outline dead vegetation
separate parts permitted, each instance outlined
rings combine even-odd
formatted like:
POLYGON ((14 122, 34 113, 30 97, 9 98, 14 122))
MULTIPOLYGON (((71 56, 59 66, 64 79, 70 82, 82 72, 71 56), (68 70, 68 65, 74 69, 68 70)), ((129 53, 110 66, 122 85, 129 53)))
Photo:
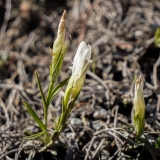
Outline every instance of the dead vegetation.
MULTIPOLYGON (((22 159, 33 160, 43 159, 54 160, 99 160, 125 160, 129 159, 152 160, 160 159, 160 150, 155 148, 155 141, 160 135, 160 94, 159 87, 160 73, 159 63, 160 65, 159 48, 154 47, 154 36, 156 28, 160 25, 160 1, 136 0, 91 0, 81 0, 54 1, 54 3, 46 0, 28 2, 5 0, 0 3, 0 24, 1 28, 0 33, 0 159, 5 160, 11 159, 18 160, 22 159), (68 11, 67 22, 67 39, 69 42, 69 48, 65 58, 63 69, 60 75, 59 81, 63 81, 64 77, 69 76, 71 72, 69 68, 79 43, 83 40, 91 45, 93 62, 82 91, 71 115, 71 120, 67 127, 61 135, 56 148, 48 150, 43 153, 37 153, 37 148, 41 146, 38 141, 27 141, 23 139, 24 134, 22 130, 30 130, 35 133, 40 129, 34 123, 20 100, 25 99, 42 118, 43 110, 34 71, 37 70, 41 80, 44 92, 48 89, 46 87, 49 82, 49 67, 51 56, 48 47, 52 47, 56 35, 58 23, 61 15, 64 9, 68 11), (139 145, 135 140, 135 134, 131 126, 131 117, 133 96, 133 92, 135 80, 139 75, 143 76, 145 84, 144 90, 144 94, 146 106, 146 124, 144 136, 149 140, 144 142, 145 145, 139 145)), ((53 131, 53 119, 57 117, 61 110, 61 100, 64 93, 62 89, 55 99, 49 109, 49 118, 50 130, 53 131)))

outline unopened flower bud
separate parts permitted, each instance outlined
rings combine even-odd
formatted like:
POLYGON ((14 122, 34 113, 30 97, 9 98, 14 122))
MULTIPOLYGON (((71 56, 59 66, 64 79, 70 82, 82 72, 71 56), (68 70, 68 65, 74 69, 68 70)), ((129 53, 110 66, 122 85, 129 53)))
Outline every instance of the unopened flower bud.
POLYGON ((61 18, 58 28, 58 32, 56 40, 54 41, 53 48, 51 51, 52 55, 52 60, 56 65, 56 63, 62 54, 65 54, 67 47, 67 43, 65 42, 65 38, 66 22, 66 10, 64 10, 64 11, 61 18))
POLYGON ((91 64, 91 49, 90 45, 87 46, 85 42, 81 42, 81 44, 79 46, 76 54, 73 61, 72 72, 72 74, 67 87, 66 90, 64 98, 64 101, 65 105, 67 103, 69 99, 75 101, 77 98, 83 86, 86 75, 87 72, 91 64))
POLYGON ((140 77, 140 78, 136 80, 135 87, 134 102, 134 115, 133 119, 135 130, 137 134, 138 138, 139 137, 142 135, 145 125, 145 103, 143 95, 143 84, 142 77, 140 77))
POLYGON ((62 66, 64 58, 67 48, 68 45, 66 41, 65 43, 65 34, 66 26, 65 28, 66 22, 66 11, 64 11, 59 24, 58 29, 58 34, 56 40, 54 41, 53 48, 54 49, 50 50, 52 55, 52 60, 50 70, 50 78, 53 84, 54 84, 58 76, 62 66))

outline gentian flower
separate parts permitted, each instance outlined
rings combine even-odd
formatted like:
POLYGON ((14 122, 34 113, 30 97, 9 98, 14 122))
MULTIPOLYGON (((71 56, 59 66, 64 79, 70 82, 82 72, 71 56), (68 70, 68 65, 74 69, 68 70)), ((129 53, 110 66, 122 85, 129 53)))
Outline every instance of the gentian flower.
POLYGON ((69 100, 73 100, 75 102, 76 98, 77 99, 80 92, 83 86, 86 75, 87 72, 90 66, 92 61, 91 60, 91 49, 90 45, 86 45, 85 41, 81 42, 79 46, 76 54, 73 61, 72 72, 72 74, 69 81, 64 97, 64 105, 66 105, 67 104, 69 100))

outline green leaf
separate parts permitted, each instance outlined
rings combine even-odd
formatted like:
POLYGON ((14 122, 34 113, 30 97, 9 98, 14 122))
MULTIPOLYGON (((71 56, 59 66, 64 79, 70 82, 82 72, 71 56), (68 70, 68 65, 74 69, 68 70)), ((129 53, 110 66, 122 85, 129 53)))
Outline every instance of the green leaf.
POLYGON ((56 86, 52 91, 50 96, 49 103, 51 102, 54 97, 61 89, 68 81, 70 77, 67 78, 56 86))
POLYGON ((160 48, 160 28, 159 26, 156 30, 155 34, 154 38, 155 36, 154 44, 155 42, 155 46, 160 48))
POLYGON ((23 131, 26 136, 29 136, 33 134, 33 133, 30 132, 26 130, 23 131))
POLYGON ((155 144, 156 148, 160 148, 160 138, 159 136, 155 144))
POLYGON ((57 79, 57 78, 62 67, 64 56, 66 51, 66 47, 65 46, 64 50, 62 50, 55 64, 53 61, 51 64, 51 70, 50 75, 52 75, 52 79, 51 77, 53 85, 57 79))
POLYGON ((67 87, 65 93, 65 94, 62 101, 62 112, 65 112, 67 110, 68 104, 71 98, 71 95, 72 87, 68 88, 70 87, 67 87))
POLYGON ((35 70, 36 77, 37 79, 38 85, 41 95, 43 102, 43 103, 46 108, 46 102, 44 94, 42 88, 39 78, 38 74, 35 70))
POLYGON ((50 101, 51 103, 52 97, 53 99, 52 92, 53 88, 56 81, 58 77, 60 71, 62 67, 64 57, 67 47, 66 45, 64 48, 64 50, 62 50, 56 62, 54 61, 51 62, 50 67, 50 83, 46 99, 46 105, 48 108, 50 101))
POLYGON ((30 114, 34 119, 43 131, 44 129, 45 131, 45 125, 43 123, 34 111, 27 102, 23 100, 24 101, 22 101, 24 105, 25 105, 27 109, 30 114))
POLYGON ((145 126, 145 122, 143 118, 142 120, 139 114, 139 112, 136 113, 134 113, 134 120, 133 118, 134 122, 134 127, 137 135, 137 139, 139 139, 139 138, 143 133, 143 131, 145 126))
POLYGON ((25 136, 24 139, 29 139, 27 140, 38 138, 45 134, 46 132, 46 130, 42 130, 44 131, 34 134, 33 134, 29 136, 25 136))

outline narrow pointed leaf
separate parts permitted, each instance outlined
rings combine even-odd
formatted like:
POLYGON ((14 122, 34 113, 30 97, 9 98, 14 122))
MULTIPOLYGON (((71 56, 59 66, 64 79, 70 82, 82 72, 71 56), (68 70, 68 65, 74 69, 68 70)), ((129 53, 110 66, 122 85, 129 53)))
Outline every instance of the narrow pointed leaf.
POLYGON ((60 71, 62 67, 64 57, 67 47, 66 45, 64 48, 64 50, 62 50, 60 55, 56 63, 52 62, 50 66, 50 82, 51 80, 50 84, 51 84, 49 87, 46 99, 46 106, 48 107, 50 102, 52 99, 52 91, 55 83, 58 77, 60 71))
POLYGON ((51 72, 52 76, 52 83, 56 83, 54 82, 56 81, 60 71, 62 67, 64 57, 67 47, 66 45, 64 48, 64 50, 61 49, 60 55, 58 59, 57 58, 57 62, 52 64, 53 69, 52 67, 52 74, 51 72))
POLYGON ((160 148, 160 138, 159 136, 155 144, 156 146, 156 148, 160 148))
POLYGON ((50 97, 50 101, 48 102, 51 102, 54 97, 61 89, 68 81, 70 77, 67 78, 56 86, 53 90, 50 97))
POLYGON ((33 134, 33 133, 30 132, 26 130, 23 131, 26 136, 29 136, 33 134))
POLYGON ((46 108, 46 102, 44 94, 42 88, 39 78, 38 74, 39 73, 35 72, 38 84, 38 85, 41 95, 43 102, 43 103, 46 108))
POLYGON ((27 102, 23 101, 22 101, 24 105, 25 105, 27 109, 30 114, 34 119, 43 131, 44 129, 45 131, 45 125, 43 123, 34 111, 27 102))
POLYGON ((25 136, 24 139, 29 139, 27 140, 38 138, 45 134, 46 131, 44 129, 43 131, 35 134, 33 134, 29 136, 25 136))

